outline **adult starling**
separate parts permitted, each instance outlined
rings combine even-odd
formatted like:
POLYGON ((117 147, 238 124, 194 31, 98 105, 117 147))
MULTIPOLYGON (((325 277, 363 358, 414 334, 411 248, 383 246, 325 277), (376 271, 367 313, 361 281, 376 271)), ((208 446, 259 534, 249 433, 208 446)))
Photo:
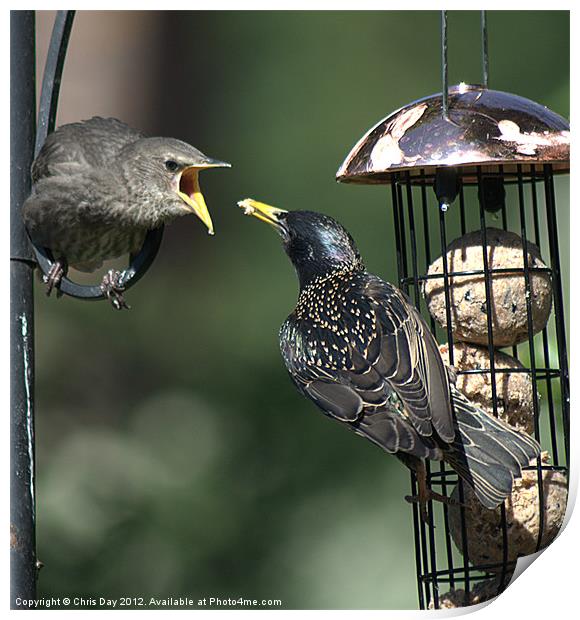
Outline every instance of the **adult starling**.
POLYGON ((426 502, 430 499, 450 501, 427 488, 425 459, 444 460, 472 487, 481 503, 488 508, 496 507, 510 494, 514 477, 521 477, 521 469, 540 453, 540 447, 534 439, 516 431, 471 403, 455 386, 454 372, 444 365, 435 340, 426 323, 407 297, 394 286, 367 272, 352 238, 342 226, 328 216, 308 211, 284 211, 247 198, 238 204, 249 214, 274 226, 281 236, 284 248, 297 272, 300 288, 297 306, 280 329, 280 345, 283 358, 292 380, 300 392, 312 400, 324 413, 398 458, 417 473, 419 495, 407 500, 420 502, 422 516, 426 520, 426 502))
MULTIPOLYGON (((200 170, 218 167, 230 167, 227 163, 208 157, 187 143, 172 138, 148 137, 117 119, 95 117, 86 121, 64 125, 48 136, 31 169, 33 186, 31 194, 23 206, 23 218, 30 237, 36 245, 50 249, 55 259, 53 268, 47 278, 47 295, 57 285, 69 266, 84 271, 94 271, 106 260, 139 250, 148 231, 188 213, 197 215, 213 235, 213 224, 199 186, 198 175, 200 170)), ((101 288, 117 310, 126 307, 119 282, 120 272, 110 270, 103 279, 101 288)))

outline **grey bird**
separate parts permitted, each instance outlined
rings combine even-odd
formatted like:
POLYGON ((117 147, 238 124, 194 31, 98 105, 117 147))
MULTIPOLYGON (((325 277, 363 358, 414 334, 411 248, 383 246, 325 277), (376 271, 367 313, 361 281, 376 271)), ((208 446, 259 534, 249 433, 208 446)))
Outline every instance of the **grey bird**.
MULTIPOLYGON (((148 231, 167 223, 180 216, 193 213, 206 225, 209 233, 213 234, 213 224, 199 185, 199 171, 206 169, 231 165, 207 156, 189 144, 173 138, 149 137, 114 118, 93 117, 89 120, 63 125, 49 135, 32 166, 31 173, 33 185, 31 193, 23 206, 23 217, 29 236, 35 245, 49 249, 55 260, 53 267, 45 279, 48 295, 59 283, 69 266, 89 273, 100 267, 105 260, 136 253, 141 247, 148 231)), ((103 278, 101 289, 116 309, 127 308, 119 281, 120 273, 111 269, 103 278)))
POLYGON ((540 455, 540 446, 533 438, 512 428, 474 405, 455 387, 455 372, 444 365, 435 340, 424 320, 404 293, 366 270, 352 237, 339 223, 326 215, 309 211, 286 211, 247 198, 239 203, 246 213, 273 226, 281 236, 284 248, 296 270, 300 286, 299 303, 280 329, 280 347, 286 367, 299 392, 315 403, 323 413, 389 453, 394 454, 417 475, 418 495, 406 499, 419 502, 423 519, 427 520, 426 502, 432 499, 452 503, 451 499, 428 489, 425 460, 446 461, 473 490, 483 506, 493 509, 511 494, 514 478, 521 477, 522 469, 540 455))

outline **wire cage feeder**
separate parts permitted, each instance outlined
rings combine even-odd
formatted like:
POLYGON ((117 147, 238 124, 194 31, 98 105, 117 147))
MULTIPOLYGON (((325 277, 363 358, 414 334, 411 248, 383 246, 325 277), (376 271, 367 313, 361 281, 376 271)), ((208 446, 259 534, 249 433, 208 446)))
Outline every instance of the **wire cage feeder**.
MULTIPOLYGON (((428 486, 438 493, 454 499, 456 505, 429 501, 427 523, 421 519, 417 505, 412 505, 419 608, 461 607, 492 598, 508 587, 518 556, 531 554, 548 545, 559 529, 565 510, 569 449, 569 384, 557 223, 554 175, 569 172, 569 125, 563 118, 531 100, 478 85, 460 84, 401 108, 375 125, 353 148, 336 174, 338 182, 390 184, 399 286, 423 314, 457 374, 457 386, 469 396, 470 381, 482 407, 535 436, 544 450, 541 461, 526 468, 522 481, 498 510, 487 510, 469 497, 470 490, 446 464, 432 462, 428 468, 428 486), (510 414, 510 383, 515 383, 515 400, 510 414), (544 319, 538 320, 538 306, 543 304, 544 319), (517 401, 524 384, 528 397, 517 401), (514 326, 513 318, 520 314, 519 332, 514 326), (473 336, 473 325, 485 328, 473 336)), ((412 495, 416 495, 416 478, 411 474, 412 495)))

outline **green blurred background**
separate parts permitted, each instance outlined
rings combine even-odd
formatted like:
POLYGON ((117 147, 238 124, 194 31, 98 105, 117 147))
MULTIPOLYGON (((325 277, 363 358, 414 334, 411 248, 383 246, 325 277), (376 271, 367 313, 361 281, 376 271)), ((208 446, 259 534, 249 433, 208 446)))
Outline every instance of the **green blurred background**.
MULTIPOLYGON (((333 175, 349 149, 368 128, 393 110, 413 100, 440 91, 440 13, 405 12, 78 12, 63 79, 59 124, 99 114, 116 116, 148 133, 183 138, 209 155, 232 162, 233 169, 204 172, 201 182, 218 234, 210 239, 197 219, 189 217, 167 227, 159 256, 147 276, 125 296, 134 309, 118 314, 105 304, 44 297, 42 286, 36 289, 38 533, 41 596, 177 596, 281 599, 283 608, 413 608, 417 606, 411 509, 402 497, 409 492, 409 474, 399 462, 326 419, 296 393, 287 376, 278 351, 278 328, 293 307, 297 290, 294 272, 272 231, 241 214, 235 202, 248 195, 282 207, 318 209, 337 217, 355 235, 370 270, 393 282, 396 278, 389 190, 382 187, 336 185, 333 175)), ((505 12, 489 12, 490 86, 539 101, 565 117, 569 116, 569 16, 567 12, 505 12)), ((481 81, 479 11, 449 13, 450 83, 481 81)), ((568 290, 568 207, 566 182, 559 181, 561 250, 568 290)), ((53 13, 39 11, 39 76, 53 13)))

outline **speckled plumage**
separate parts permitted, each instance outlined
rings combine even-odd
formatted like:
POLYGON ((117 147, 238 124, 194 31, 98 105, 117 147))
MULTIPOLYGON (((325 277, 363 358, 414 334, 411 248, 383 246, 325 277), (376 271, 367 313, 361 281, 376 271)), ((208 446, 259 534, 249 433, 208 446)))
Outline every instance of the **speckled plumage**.
POLYGON ((391 453, 404 452, 419 458, 441 459, 441 449, 431 438, 434 430, 446 441, 452 441, 454 434, 448 384, 438 352, 431 345, 430 339, 424 337, 426 327, 418 314, 409 312, 407 301, 396 288, 365 271, 361 264, 349 269, 341 269, 313 280, 301 290, 296 308, 283 325, 280 334, 282 356, 293 380, 300 390, 331 416, 353 425, 352 429, 391 453))
MULTIPOLYGON (((424 459, 446 460, 475 491, 482 504, 490 508, 498 505, 511 491, 513 481, 539 452, 539 446, 534 439, 516 431, 473 405, 455 388, 453 373, 444 365, 435 341, 424 320, 406 296, 395 287, 366 271, 353 240, 345 229, 328 216, 306 211, 286 212, 249 200, 240 203, 252 216, 263 208, 263 219, 273 224, 281 234, 285 250, 295 267, 301 285, 297 306, 280 329, 280 349, 293 383, 327 415, 398 458, 411 468, 424 475, 424 459)), ((428 495, 419 493, 423 506, 428 495)))
POLYGON ((23 208, 23 219, 34 244, 49 248, 58 259, 81 270, 92 271, 100 266, 104 260, 137 251, 142 245, 146 232, 188 212, 171 185, 173 178, 163 166, 168 157, 183 165, 201 165, 212 160, 187 143, 171 138, 149 138, 117 119, 95 117, 90 120, 61 126, 48 137, 32 167, 33 189, 23 208))

